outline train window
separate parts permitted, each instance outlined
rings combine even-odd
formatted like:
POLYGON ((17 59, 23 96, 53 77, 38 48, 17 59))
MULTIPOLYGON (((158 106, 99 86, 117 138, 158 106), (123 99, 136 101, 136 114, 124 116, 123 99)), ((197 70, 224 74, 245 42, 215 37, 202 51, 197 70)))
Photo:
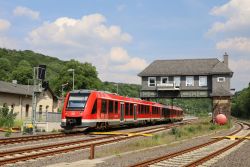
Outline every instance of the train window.
POLYGON ((102 105, 101 112, 103 113, 107 113, 107 100, 102 99, 102 105))
POLYGON ((133 110, 134 104, 130 104, 130 115, 133 115, 133 110))
POLYGON ((85 103, 86 105, 89 95, 89 93, 71 93, 68 100, 67 109, 74 110, 84 109, 85 107, 85 103))
POLYGON ((137 105, 138 107, 138 114, 140 114, 140 109, 141 105, 137 105))
POLYGON ((152 114, 157 114, 157 107, 154 107, 153 105, 152 110, 152 114))
POLYGON ((141 114, 144 114, 144 105, 141 105, 141 114))
POLYGON ((129 103, 125 103, 125 115, 129 115, 129 103))
POLYGON ((92 109, 92 114, 98 113, 97 112, 97 101, 96 99, 94 105, 92 109))
POLYGON ((118 101, 115 101, 115 113, 118 113, 118 101))
POLYGON ((113 101, 110 100, 109 103, 109 113, 113 113, 113 101))

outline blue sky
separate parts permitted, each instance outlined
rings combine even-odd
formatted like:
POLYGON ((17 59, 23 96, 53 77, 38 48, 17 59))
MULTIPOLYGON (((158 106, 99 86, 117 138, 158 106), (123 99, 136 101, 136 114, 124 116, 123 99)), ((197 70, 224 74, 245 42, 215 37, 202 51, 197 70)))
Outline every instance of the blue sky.
POLYGON ((119 82, 136 83, 140 83, 140 78, 136 75, 155 59, 178 59, 201 58, 217 58, 221 60, 225 51, 229 54, 230 62, 230 68, 235 72, 232 81, 232 88, 239 90, 247 86, 249 82, 250 74, 250 35, 249 31, 250 25, 250 0, 218 0, 214 1, 202 0, 179 0, 175 1, 165 0, 159 0, 155 1, 149 0, 96 0, 86 1, 78 0, 70 1, 60 0, 62 1, 42 0, 31 1, 25 0, 11 0, 13 1, 0 0, 0 47, 22 50, 28 49, 65 60, 76 59, 82 62, 88 61, 95 65, 99 73, 99 77, 103 80, 119 82))

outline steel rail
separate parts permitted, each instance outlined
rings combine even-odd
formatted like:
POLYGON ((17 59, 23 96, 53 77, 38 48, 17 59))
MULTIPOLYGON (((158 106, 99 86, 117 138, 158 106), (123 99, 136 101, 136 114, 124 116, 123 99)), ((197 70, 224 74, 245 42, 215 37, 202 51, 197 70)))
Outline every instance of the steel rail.
MULTIPOLYGON (((194 167, 202 164, 219 155, 227 151, 241 143, 245 140, 247 139, 243 138, 241 139, 240 139, 233 143, 223 148, 208 155, 195 161, 190 163, 184 166, 187 167, 194 167)), ((249 126, 250 128, 250 124, 242 123, 249 126)), ((245 136, 246 137, 250 136, 250 133, 245 136)))
POLYGON ((0 145, 6 145, 8 144, 19 143, 32 141, 43 140, 57 138, 69 137, 81 135, 82 134, 69 134, 62 133, 58 134, 48 134, 42 135, 26 136, 18 137, 8 138, 0 139, 0 145))
MULTIPOLYGON (((215 143, 220 141, 224 139, 221 138, 219 138, 199 145, 186 149, 176 152, 165 155, 160 157, 145 161, 138 163, 134 165, 129 166, 131 167, 143 167, 151 165, 162 161, 167 160, 174 157, 190 152, 204 147, 215 143)), ((233 135, 239 132, 243 129, 243 125, 242 124, 238 124, 240 125, 240 129, 237 130, 230 134, 228 135, 233 135)))
MULTIPOLYGON (((106 137, 98 138, 99 139, 106 139, 111 138, 111 140, 104 141, 93 143, 88 144, 79 146, 74 146, 67 148, 60 148, 57 150, 52 150, 45 152, 35 154, 16 157, 5 159, 1 159, 0 161, 0 165, 3 165, 16 162, 21 161, 47 156, 56 154, 61 153, 83 149, 90 148, 91 146, 92 145, 99 146, 124 140, 134 138, 139 136, 130 136, 114 139, 113 140, 114 136, 104 136, 106 137)), ((42 150, 47 149, 60 147, 65 146, 77 144, 82 144, 83 141, 79 141, 63 143, 54 145, 45 146, 32 148, 16 150, 6 152, 2 152, 0 157, 2 157, 27 152, 42 150)), ((165 130, 177 125, 172 124, 164 127, 160 127, 143 130, 136 131, 135 133, 143 132, 144 131, 150 131, 150 130, 154 131, 149 133, 154 133, 165 130)), ((89 142, 93 141, 93 139, 88 139, 86 140, 91 141, 89 142)), ((123 135, 116 135, 119 136, 125 136, 123 135)), ((95 140, 97 140, 98 139, 94 139, 95 140)))

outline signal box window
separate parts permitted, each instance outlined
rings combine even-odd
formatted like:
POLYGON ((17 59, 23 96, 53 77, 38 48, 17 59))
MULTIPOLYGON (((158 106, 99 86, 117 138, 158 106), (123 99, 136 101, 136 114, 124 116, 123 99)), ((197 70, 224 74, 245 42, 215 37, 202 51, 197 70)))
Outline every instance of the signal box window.
POLYGON ((102 100, 102 104, 101 113, 107 113, 107 100, 102 100))
POLYGON ((225 77, 218 77, 217 80, 217 82, 225 82, 225 77))
POLYGON ((92 109, 92 114, 98 113, 97 112, 97 101, 96 99, 94 105, 92 109))
POLYGON ((148 80, 148 85, 149 87, 153 87, 156 86, 156 77, 149 77, 148 80))
POLYGON ((186 86, 194 86, 194 77, 192 76, 187 76, 186 79, 186 86))
POLYGON ((109 101, 109 113, 113 113, 113 101, 109 101))
POLYGON ((118 113, 118 103, 119 102, 115 101, 115 113, 118 113))
POLYGON ((199 76, 199 86, 207 86, 207 76, 199 76))
POLYGON ((167 84, 169 82, 168 77, 161 77, 161 83, 163 84, 167 84))

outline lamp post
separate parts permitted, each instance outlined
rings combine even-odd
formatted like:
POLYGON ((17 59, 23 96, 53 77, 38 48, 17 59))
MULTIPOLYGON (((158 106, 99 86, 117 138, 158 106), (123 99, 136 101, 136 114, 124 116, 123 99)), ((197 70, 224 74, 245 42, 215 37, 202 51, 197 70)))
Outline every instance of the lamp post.
POLYGON ((62 98, 63 96, 63 88, 69 84, 67 83, 61 85, 62 89, 61 88, 62 98))
POLYGON ((74 89, 74 73, 75 69, 68 69, 68 72, 72 72, 73 74, 73 91, 74 89))

